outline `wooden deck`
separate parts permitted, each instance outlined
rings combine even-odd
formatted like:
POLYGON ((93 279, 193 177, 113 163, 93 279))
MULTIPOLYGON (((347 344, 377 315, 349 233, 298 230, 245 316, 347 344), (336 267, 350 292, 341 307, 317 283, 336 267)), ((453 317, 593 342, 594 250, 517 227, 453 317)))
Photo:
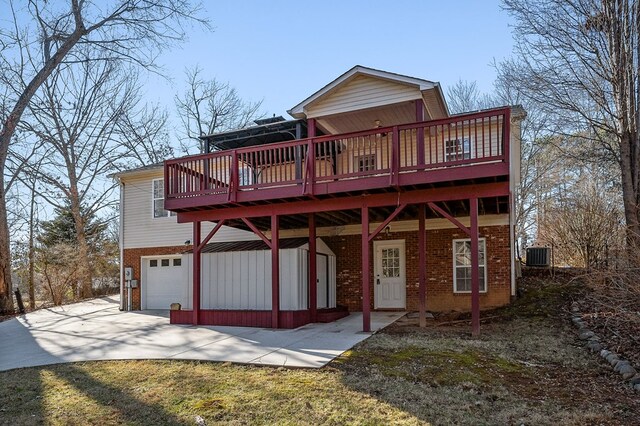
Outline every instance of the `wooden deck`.
POLYGON ((323 136, 186 157, 165 161, 165 209, 186 212, 212 208, 333 197, 356 194, 395 191, 418 188, 445 182, 472 182, 490 178, 509 177, 510 108, 502 108, 443 119, 375 129, 355 133, 323 136))

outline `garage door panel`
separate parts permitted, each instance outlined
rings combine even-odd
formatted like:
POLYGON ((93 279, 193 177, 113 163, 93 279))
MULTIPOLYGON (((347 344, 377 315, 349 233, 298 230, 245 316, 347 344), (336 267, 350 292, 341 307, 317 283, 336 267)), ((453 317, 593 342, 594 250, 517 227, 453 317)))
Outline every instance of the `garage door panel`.
POLYGON ((145 277, 147 281, 142 283, 145 290, 145 309, 169 309, 172 303, 180 303, 186 307, 188 293, 182 261, 181 257, 155 257, 153 258, 143 259, 143 266, 146 270, 145 277))

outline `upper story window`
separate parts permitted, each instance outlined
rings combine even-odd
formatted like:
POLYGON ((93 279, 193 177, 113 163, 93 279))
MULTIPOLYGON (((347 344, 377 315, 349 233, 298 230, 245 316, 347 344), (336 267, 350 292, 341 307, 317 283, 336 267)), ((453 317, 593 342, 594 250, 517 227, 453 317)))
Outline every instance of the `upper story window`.
POLYGON ((241 186, 252 185, 253 183, 253 170, 249 167, 240 167, 238 171, 239 175, 239 185, 241 186))
POLYGON ((152 198, 153 218, 175 216, 175 212, 171 212, 164 209, 164 179, 154 179, 152 182, 152 198))
MULTIPOLYGON (((471 293, 471 239, 465 239, 463 240, 453 240, 453 251, 454 255, 453 264, 453 270, 454 292, 459 293, 471 293)), ((482 237, 479 241, 479 284, 480 292, 487 292, 486 283, 487 279, 486 274, 486 240, 482 237)))
POLYGON ((471 140, 468 138, 463 138, 459 139, 446 140, 444 149, 445 157, 445 161, 453 161, 471 159, 471 140))
POLYGON ((356 159, 358 170, 360 172, 370 171, 376 169, 376 157, 374 153, 369 155, 365 155, 357 156, 356 159))

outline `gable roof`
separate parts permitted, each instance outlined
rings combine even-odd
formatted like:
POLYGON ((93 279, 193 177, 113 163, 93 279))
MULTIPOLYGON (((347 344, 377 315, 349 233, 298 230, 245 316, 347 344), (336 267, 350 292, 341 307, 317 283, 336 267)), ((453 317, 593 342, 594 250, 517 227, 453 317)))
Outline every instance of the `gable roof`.
POLYGON ((304 111, 305 107, 325 97, 339 87, 360 75, 383 79, 397 83, 413 86, 422 91, 436 88, 441 95, 440 86, 438 82, 422 79, 362 66, 358 64, 352 68, 289 110, 287 112, 292 116, 296 118, 304 118, 304 111))

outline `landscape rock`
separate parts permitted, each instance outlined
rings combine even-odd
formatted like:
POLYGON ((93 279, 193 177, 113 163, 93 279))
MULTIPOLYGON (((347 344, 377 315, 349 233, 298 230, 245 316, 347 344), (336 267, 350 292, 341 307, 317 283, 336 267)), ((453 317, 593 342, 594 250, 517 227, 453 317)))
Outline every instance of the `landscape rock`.
POLYGON ((603 349, 600 351, 600 355, 602 358, 606 358, 611 352, 605 349, 603 349))
POLYGON ((634 384, 634 388, 635 390, 640 392, 640 384, 636 384, 635 386, 634 384))
POLYGON ((582 340, 586 340, 589 338, 594 336, 595 335, 592 331, 588 330, 584 330, 579 334, 579 338, 582 340))
POLYGON ((594 352, 599 352, 601 349, 602 351, 602 345, 596 341, 589 341, 587 344, 587 346, 590 350, 594 352))
POLYGON ((636 385, 640 385, 640 375, 636 375, 635 377, 631 378, 630 383, 635 386, 636 385))
POLYGON ((614 371, 616 372, 620 372, 622 368, 626 366, 630 366, 630 364, 628 361, 624 360, 619 360, 614 366, 614 371))
POLYGON ((609 362, 613 367, 619 360, 619 359, 616 354, 612 353, 610 353, 606 358, 607 362, 609 362))
POLYGON ((619 372, 622 376, 624 380, 630 379, 631 378, 635 376, 637 372, 636 371, 631 365, 623 365, 619 370, 619 372))

